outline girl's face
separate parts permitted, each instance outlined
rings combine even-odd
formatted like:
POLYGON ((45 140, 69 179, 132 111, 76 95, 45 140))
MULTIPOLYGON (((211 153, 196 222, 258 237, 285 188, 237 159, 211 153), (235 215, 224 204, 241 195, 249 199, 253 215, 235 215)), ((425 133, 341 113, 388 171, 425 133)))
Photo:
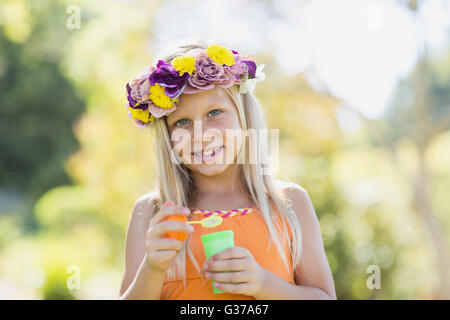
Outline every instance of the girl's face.
POLYGON ((220 174, 236 161, 237 153, 241 145, 241 128, 237 109, 233 101, 221 86, 213 89, 193 94, 181 94, 180 103, 175 111, 166 116, 173 151, 179 154, 185 166, 194 172, 209 176, 220 174))

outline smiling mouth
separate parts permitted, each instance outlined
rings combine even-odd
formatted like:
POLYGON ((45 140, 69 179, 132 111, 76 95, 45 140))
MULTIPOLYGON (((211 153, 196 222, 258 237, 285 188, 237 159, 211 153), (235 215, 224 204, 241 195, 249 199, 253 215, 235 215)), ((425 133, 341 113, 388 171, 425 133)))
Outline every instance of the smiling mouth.
POLYGON ((222 144, 222 146, 203 152, 204 153, 198 152, 192 152, 191 154, 198 158, 204 160, 202 161, 208 160, 213 158, 219 153, 223 150, 224 146, 222 144))

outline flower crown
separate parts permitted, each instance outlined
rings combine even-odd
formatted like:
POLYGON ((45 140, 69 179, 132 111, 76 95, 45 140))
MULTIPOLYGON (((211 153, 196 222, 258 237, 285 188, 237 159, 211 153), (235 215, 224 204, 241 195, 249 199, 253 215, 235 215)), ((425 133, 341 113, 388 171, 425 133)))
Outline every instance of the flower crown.
POLYGON ((217 85, 226 89, 238 83, 240 87, 240 93, 244 94, 255 89, 256 82, 265 80, 265 75, 262 71, 265 65, 256 65, 254 55, 244 55, 218 44, 212 44, 206 49, 200 49, 196 57, 187 55, 176 57, 170 64, 160 59, 156 66, 147 66, 141 73, 126 84, 127 97, 128 101, 125 106, 128 110, 129 117, 134 120, 139 128, 150 127, 154 122, 155 118, 160 118, 176 110, 179 103, 179 97, 182 93, 189 94, 212 89, 217 85))

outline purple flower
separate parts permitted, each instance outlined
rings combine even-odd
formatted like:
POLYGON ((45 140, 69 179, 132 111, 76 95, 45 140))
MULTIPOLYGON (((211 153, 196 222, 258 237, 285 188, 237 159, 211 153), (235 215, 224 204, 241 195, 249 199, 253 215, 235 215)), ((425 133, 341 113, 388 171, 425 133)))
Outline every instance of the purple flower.
POLYGON ((131 97, 131 92, 132 90, 128 82, 126 85, 127 93, 127 97, 129 104, 130 107, 133 107, 138 102, 131 97))
POLYGON ((155 71, 153 71, 149 77, 150 85, 154 85, 157 83, 162 86, 165 87, 164 91, 166 95, 172 98, 176 98, 181 93, 184 88, 186 84, 187 79, 190 77, 190 73, 184 73, 183 76, 180 76, 177 70, 171 65, 167 63, 163 60, 159 60, 155 71))
POLYGON ((225 68, 211 59, 209 57, 206 53, 202 51, 197 55, 195 62, 196 67, 196 71, 188 80, 188 85, 183 93, 193 93, 199 91, 198 89, 202 90, 206 90, 213 89, 217 85, 218 85, 224 88, 228 88, 232 86, 235 80, 235 76, 229 67, 225 68))
POLYGON ((154 69, 154 67, 145 67, 141 72, 136 78, 134 78, 128 82, 126 86, 127 94, 127 98, 129 103, 131 107, 134 107, 138 102, 141 106, 151 101, 148 97, 150 85, 148 78, 151 73, 154 69))
POLYGON ((248 67, 248 78, 250 79, 255 78, 256 69, 257 67, 255 63, 255 62, 249 60, 245 60, 241 62, 245 63, 248 67))
POLYGON ((248 66, 247 65, 242 59, 242 57, 238 56, 236 56, 235 59, 235 64, 231 66, 225 66, 230 69, 230 70, 235 76, 235 80, 237 84, 241 84, 241 76, 245 74, 248 70, 248 66))

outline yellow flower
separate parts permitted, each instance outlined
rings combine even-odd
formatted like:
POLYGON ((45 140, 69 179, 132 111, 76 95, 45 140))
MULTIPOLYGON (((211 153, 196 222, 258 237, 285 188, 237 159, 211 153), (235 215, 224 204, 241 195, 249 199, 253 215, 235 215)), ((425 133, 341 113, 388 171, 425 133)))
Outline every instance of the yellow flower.
POLYGON ((164 109, 168 109, 173 107, 174 106, 174 102, 178 101, 178 99, 173 100, 164 93, 164 87, 163 87, 157 83, 155 83, 155 85, 150 87, 149 92, 150 92, 149 97, 153 102, 155 105, 164 109))
POLYGON ((192 74, 195 70, 195 57, 188 56, 185 56, 181 57, 177 57, 173 60, 171 64, 178 72, 180 76, 187 72, 187 73, 192 74))
POLYGON ((136 109, 131 107, 129 107, 129 110, 133 119, 136 119, 141 121, 145 123, 152 122, 154 121, 154 118, 152 114, 151 116, 148 109, 144 110, 140 109, 136 109))
POLYGON ((221 65, 226 65, 230 66, 234 64, 235 62, 234 56, 233 52, 225 47, 218 44, 212 44, 206 49, 206 53, 212 60, 221 65))

